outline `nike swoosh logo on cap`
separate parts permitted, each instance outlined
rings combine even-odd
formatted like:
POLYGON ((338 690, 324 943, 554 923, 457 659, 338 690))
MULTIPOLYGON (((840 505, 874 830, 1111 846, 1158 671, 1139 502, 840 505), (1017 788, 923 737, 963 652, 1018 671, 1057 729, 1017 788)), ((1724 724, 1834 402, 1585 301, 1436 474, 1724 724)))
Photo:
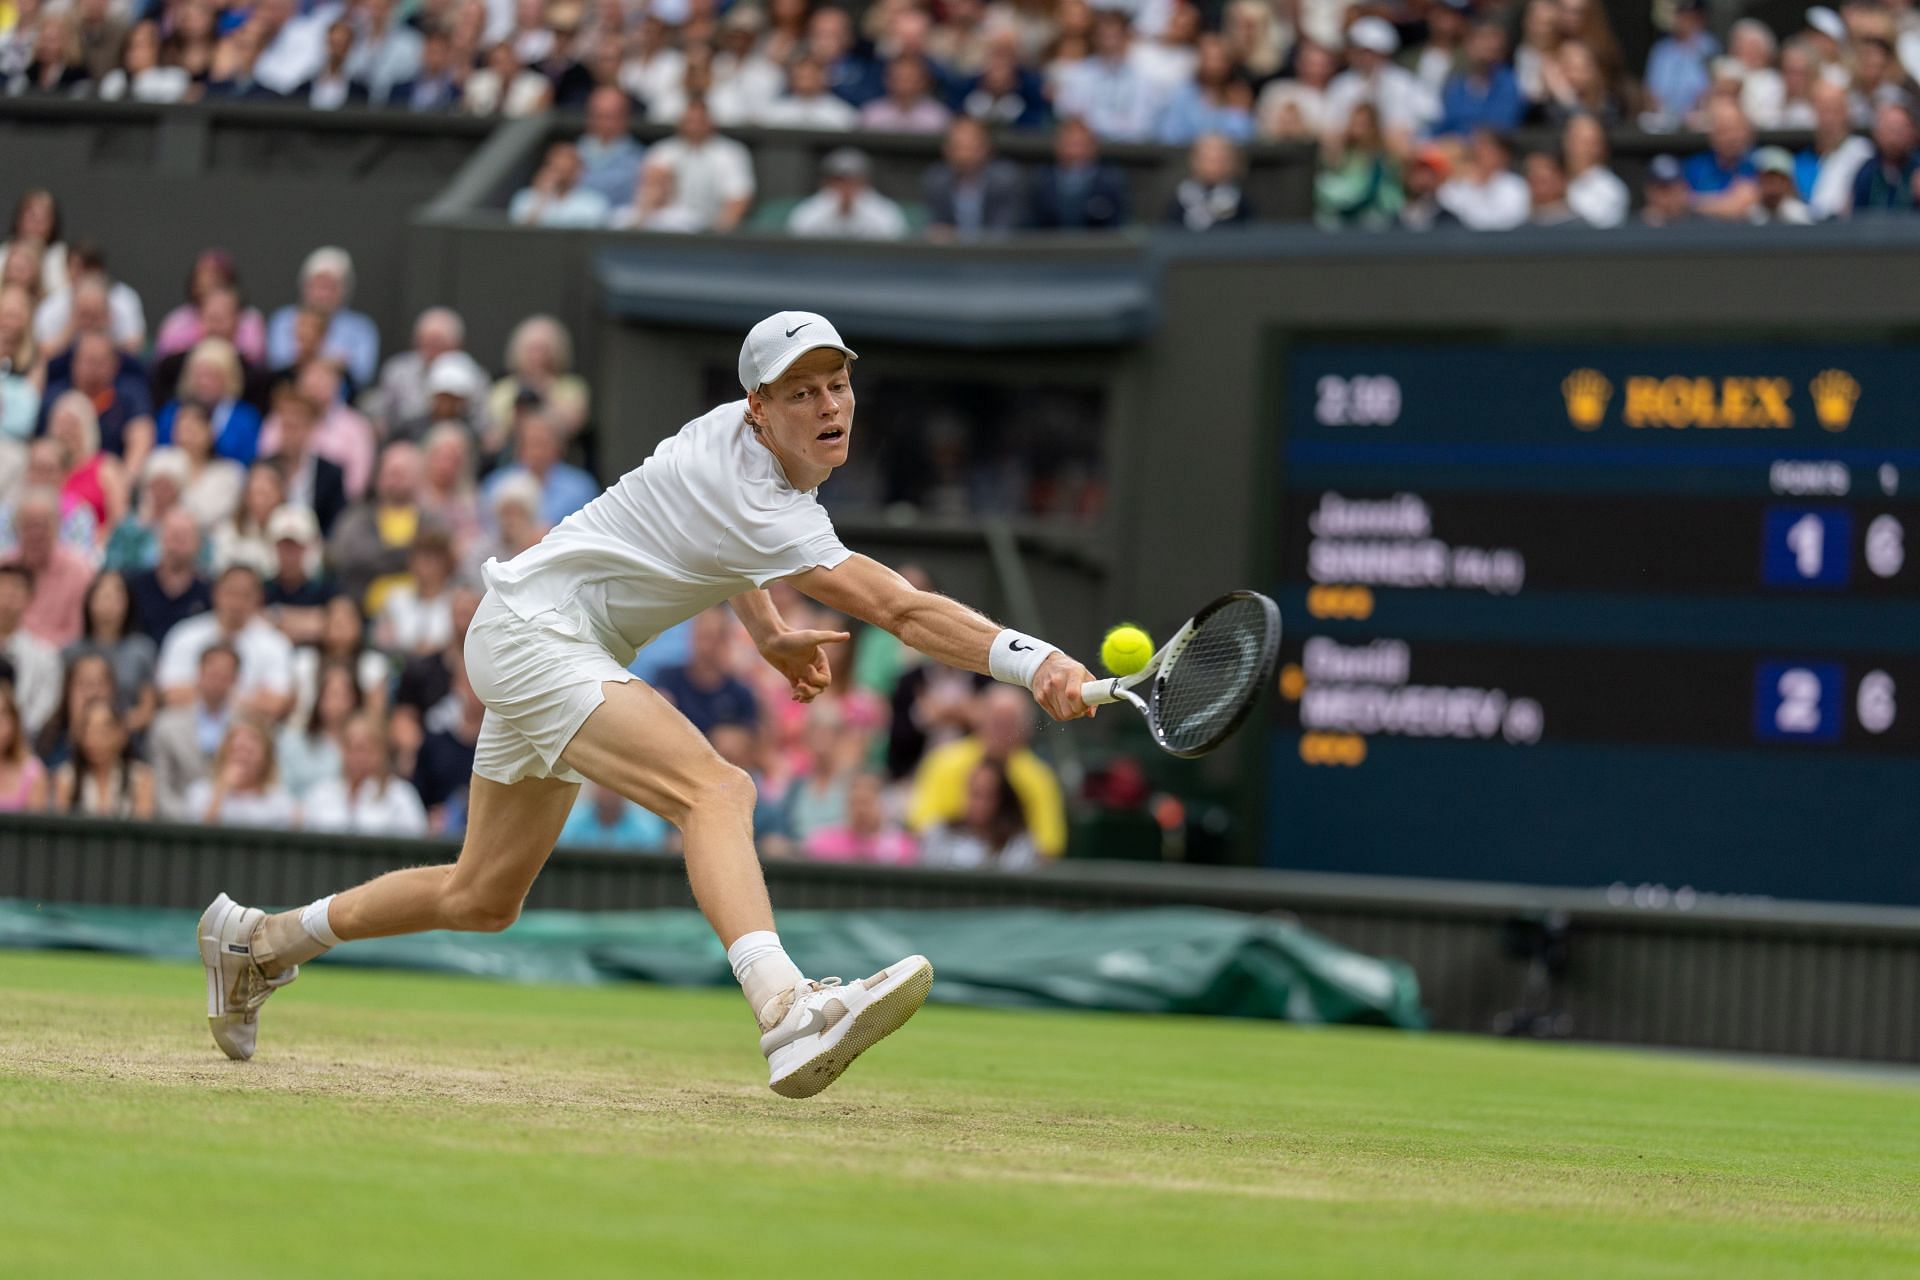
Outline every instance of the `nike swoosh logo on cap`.
POLYGON ((785 337, 790 338, 796 334, 799 330, 808 326, 812 322, 803 322, 802 324, 785 331, 785 337))

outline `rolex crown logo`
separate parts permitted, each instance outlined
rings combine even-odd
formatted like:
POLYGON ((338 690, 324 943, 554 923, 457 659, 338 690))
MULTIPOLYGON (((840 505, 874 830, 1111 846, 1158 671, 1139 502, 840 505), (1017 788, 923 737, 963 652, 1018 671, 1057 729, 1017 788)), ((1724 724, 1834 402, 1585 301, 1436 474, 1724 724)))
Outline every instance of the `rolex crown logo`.
POLYGON ((1814 401, 1816 416, 1821 426, 1831 432, 1844 431, 1849 425, 1862 389, 1858 381, 1846 372, 1836 369, 1826 369, 1810 380, 1809 389, 1814 401))
POLYGON ((1574 371, 1564 379, 1561 387, 1569 419, 1577 429, 1590 431, 1600 427, 1613 391, 1612 383, 1601 373, 1590 368, 1582 368, 1574 371))

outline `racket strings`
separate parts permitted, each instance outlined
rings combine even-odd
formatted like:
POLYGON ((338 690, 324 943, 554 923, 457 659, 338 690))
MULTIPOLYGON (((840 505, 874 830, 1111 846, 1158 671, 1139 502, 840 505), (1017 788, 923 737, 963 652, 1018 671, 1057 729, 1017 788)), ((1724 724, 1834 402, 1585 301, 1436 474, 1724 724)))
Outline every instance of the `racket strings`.
POLYGON ((1155 695, 1155 722, 1164 744, 1176 753, 1202 750, 1230 732, 1264 680, 1263 668, 1270 645, 1271 619, 1268 606, 1257 597, 1232 601, 1205 618, 1188 643, 1158 682, 1155 695))

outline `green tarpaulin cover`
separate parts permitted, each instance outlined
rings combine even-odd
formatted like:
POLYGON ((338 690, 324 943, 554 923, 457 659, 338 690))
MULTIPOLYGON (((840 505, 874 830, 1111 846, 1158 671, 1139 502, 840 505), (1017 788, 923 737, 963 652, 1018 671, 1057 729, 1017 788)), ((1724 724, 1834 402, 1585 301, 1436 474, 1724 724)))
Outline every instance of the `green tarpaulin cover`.
MULTIPOLYGON (((780 937, 808 973, 867 976, 907 953, 924 953, 937 968, 933 999, 954 1003, 1264 1017, 1309 1023, 1362 1023, 1423 1027, 1416 977, 1404 963, 1361 955, 1285 921, 1193 907, 1105 912, 1067 912, 1039 909, 924 911, 785 912, 780 917, 780 937)), ((503 934, 436 933, 353 943, 320 962, 452 972, 530 982, 589 983, 632 979, 679 985, 725 985, 733 981, 722 948, 698 912, 664 910, 626 913, 531 911, 503 934)), ((0 947, 91 949, 171 958, 193 958, 196 912, 170 909, 0 902, 0 947)))

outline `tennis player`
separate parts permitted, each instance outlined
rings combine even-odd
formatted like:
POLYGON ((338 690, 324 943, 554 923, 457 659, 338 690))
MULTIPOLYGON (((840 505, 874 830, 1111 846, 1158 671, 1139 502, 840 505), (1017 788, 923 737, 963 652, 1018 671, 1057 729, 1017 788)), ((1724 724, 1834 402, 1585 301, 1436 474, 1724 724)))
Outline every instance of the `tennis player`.
POLYGON ((1052 644, 999 626, 952 599, 916 589, 889 568, 843 547, 815 491, 849 455, 855 400, 849 380, 854 353, 822 315, 784 311, 755 324, 740 350, 739 377, 746 394, 689 423, 611 488, 511 561, 485 564, 486 593, 464 642, 467 676, 487 708, 476 748, 465 841, 456 863, 399 870, 296 910, 271 915, 218 896, 198 925, 213 1040, 234 1060, 254 1055, 260 1007, 308 961, 345 942, 440 929, 498 932, 512 924, 562 828, 582 780, 591 778, 679 827, 692 889, 756 1015, 774 1092, 809 1097, 832 1083, 859 1053, 902 1025, 927 998, 933 971, 926 958, 912 955, 859 982, 809 981, 782 948, 751 835, 755 790, 667 700, 627 670, 636 652, 667 628, 727 600, 763 654, 804 702, 826 689, 830 675, 823 646, 847 639, 846 633, 789 629, 763 588, 783 579, 828 607, 881 627, 937 661, 1022 686, 1057 720, 1089 714, 1080 692, 1091 673, 1052 644))

